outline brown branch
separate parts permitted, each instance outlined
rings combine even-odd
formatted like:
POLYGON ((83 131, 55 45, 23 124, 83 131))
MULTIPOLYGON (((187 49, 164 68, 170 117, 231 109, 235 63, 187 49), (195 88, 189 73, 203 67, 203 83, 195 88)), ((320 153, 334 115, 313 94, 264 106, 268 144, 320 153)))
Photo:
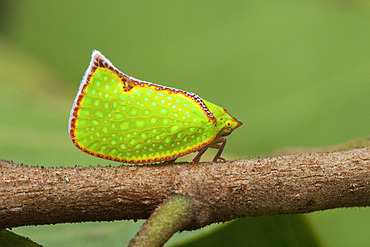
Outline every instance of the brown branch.
POLYGON ((237 217, 303 213, 339 207, 370 206, 370 147, 341 152, 308 154, 235 161, 223 163, 207 163, 195 164, 183 163, 143 166, 50 168, 22 166, 5 161, 0 161, 0 228, 33 225, 74 222, 131 219, 146 219, 162 201, 174 194, 182 194, 189 198, 193 206, 194 218, 185 229, 196 229, 214 222, 226 221, 237 217))

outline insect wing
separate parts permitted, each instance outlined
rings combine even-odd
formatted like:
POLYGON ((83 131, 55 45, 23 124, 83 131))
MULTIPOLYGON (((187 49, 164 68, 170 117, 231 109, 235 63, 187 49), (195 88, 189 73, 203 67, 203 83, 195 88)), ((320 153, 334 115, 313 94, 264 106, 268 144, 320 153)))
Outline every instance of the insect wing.
POLYGON ((102 158, 128 163, 148 163, 162 161, 176 158, 195 151, 210 143, 215 138, 217 130, 215 118, 203 102, 197 95, 183 91, 135 79, 126 75, 119 71, 99 52, 95 51, 92 56, 92 60, 82 82, 70 115, 69 130, 72 141, 78 148, 87 153, 102 158))

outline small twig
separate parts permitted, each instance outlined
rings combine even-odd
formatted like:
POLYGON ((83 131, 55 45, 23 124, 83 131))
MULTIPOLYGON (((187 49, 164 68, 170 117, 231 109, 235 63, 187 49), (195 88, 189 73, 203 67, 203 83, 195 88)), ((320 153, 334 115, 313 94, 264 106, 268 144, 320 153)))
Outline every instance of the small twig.
POLYGON ((134 239, 132 239, 129 245, 131 247, 143 247, 148 246, 152 247, 159 246, 163 246, 173 234, 181 230, 188 224, 192 221, 194 213, 192 204, 189 199, 184 196, 180 195, 175 195, 164 201, 151 215, 141 228, 137 234, 134 239))
POLYGON ((215 222, 227 221, 239 217, 303 213, 340 207, 370 206, 370 147, 341 152, 306 154, 236 161, 221 163, 202 163, 198 164, 182 163, 143 166, 50 168, 23 166, 0 160, 0 228, 73 222, 131 219, 146 219, 166 199, 175 194, 185 195, 193 206, 193 221, 183 229, 196 229, 215 222))

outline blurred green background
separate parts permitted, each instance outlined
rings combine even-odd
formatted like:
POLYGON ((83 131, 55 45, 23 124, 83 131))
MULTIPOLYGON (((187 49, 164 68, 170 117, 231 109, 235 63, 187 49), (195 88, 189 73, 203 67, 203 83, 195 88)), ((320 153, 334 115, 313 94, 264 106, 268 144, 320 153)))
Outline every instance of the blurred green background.
MULTIPOLYGON (((370 134, 370 3, 366 1, 295 1, 291 0, 243 1, 31 1, 0 1, 0 158, 30 165, 57 166, 92 165, 112 163, 84 154, 73 146, 68 137, 67 124, 70 110, 81 79, 89 63, 92 49, 100 50, 118 69, 133 77, 193 92, 208 100, 222 106, 245 124, 228 138, 224 157, 229 159, 262 156, 284 147, 323 147, 339 144, 352 139, 370 134)), ((228 243, 234 246, 327 246, 367 246, 370 241, 370 208, 353 208, 331 210, 300 216, 275 216, 236 220, 227 224, 213 225, 197 231, 177 234, 168 245, 201 246, 228 243)), ((143 221, 90 223, 14 228, 14 232, 24 235, 45 246, 120 246, 133 238, 143 221)), ((205 157, 210 161, 212 153, 205 157)))

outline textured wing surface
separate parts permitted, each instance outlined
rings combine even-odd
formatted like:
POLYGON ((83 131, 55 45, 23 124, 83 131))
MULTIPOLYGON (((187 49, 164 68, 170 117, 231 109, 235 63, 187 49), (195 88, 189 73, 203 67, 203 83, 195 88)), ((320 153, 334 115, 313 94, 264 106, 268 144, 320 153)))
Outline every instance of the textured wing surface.
POLYGON ((193 152, 209 143, 215 138, 217 130, 215 124, 215 119, 198 96, 178 90, 140 81, 122 74, 114 68, 102 65, 92 69, 91 74, 87 76, 86 85, 81 87, 71 114, 70 123, 70 136, 75 145, 85 152, 98 157, 129 163, 148 163, 171 159, 193 152))

